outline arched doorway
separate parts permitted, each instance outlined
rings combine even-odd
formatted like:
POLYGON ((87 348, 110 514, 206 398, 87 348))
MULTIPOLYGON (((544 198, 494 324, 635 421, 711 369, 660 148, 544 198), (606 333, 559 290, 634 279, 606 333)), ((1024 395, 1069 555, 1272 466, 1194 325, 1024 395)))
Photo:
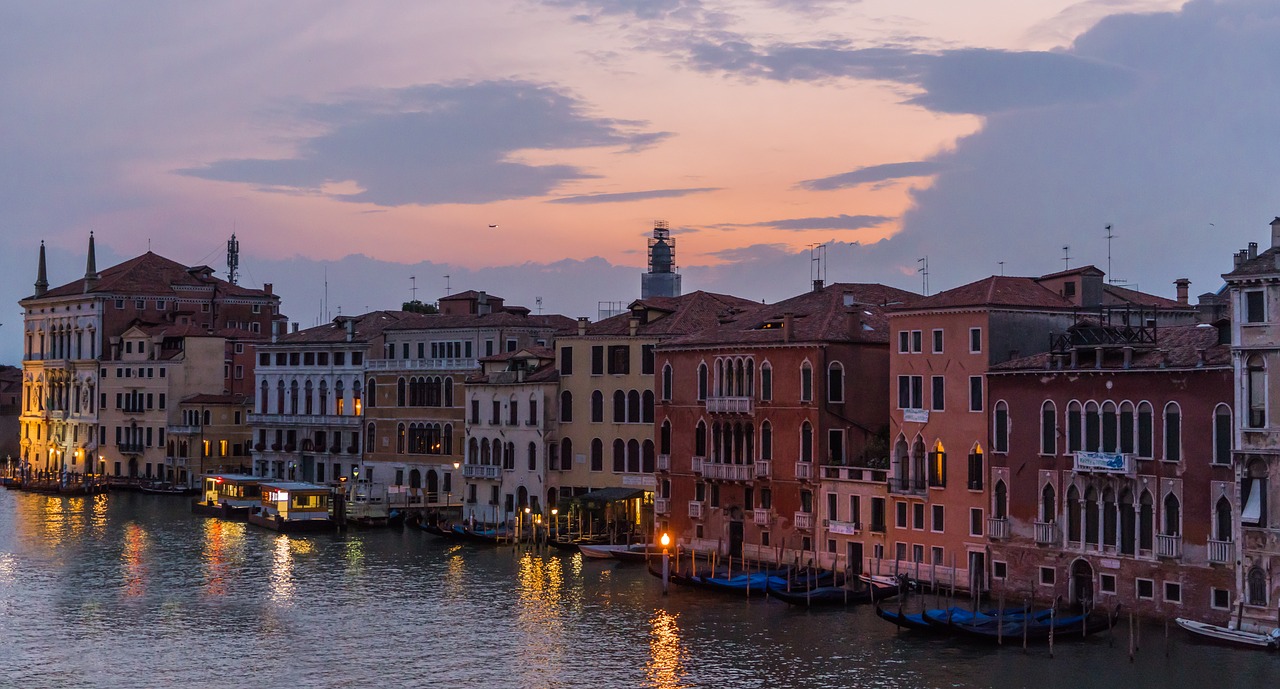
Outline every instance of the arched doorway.
POLYGON ((1078 559, 1072 563, 1071 570, 1070 603, 1091 608, 1093 600, 1093 584, 1094 574, 1092 566, 1087 560, 1078 559))
POLYGON ((528 492, 525 486, 520 486, 517 491, 517 509, 523 512, 523 508, 528 505, 528 492))

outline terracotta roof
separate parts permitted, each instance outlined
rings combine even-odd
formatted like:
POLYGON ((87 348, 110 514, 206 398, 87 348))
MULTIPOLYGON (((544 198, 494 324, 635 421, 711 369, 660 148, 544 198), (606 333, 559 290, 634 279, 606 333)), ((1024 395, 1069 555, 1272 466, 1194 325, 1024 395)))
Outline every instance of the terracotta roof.
POLYGON ((1106 274, 1102 270, 1093 265, 1086 265, 1075 268, 1072 268, 1041 276, 1037 279, 1045 280, 1074 275, 1088 274, 1101 276, 1106 274))
POLYGON ((786 314, 792 314, 792 327, 786 342, 852 342, 885 343, 889 338, 887 310, 896 306, 913 303, 921 297, 917 294, 880 284, 850 283, 835 283, 817 291, 811 291, 774 304, 758 306, 735 314, 730 320, 695 333, 674 338, 667 343, 672 346, 691 346, 717 344, 780 344, 784 342, 784 323, 786 314), (845 307, 846 294, 853 301, 851 306, 845 307), (854 324, 852 317, 858 317, 859 325, 854 324))
POLYGON ((1222 275, 1224 279, 1253 277, 1258 276, 1280 274, 1280 248, 1272 247, 1258 254, 1256 258, 1246 260, 1230 272, 1222 275))
POLYGON ((532 357, 552 360, 556 357, 554 353, 550 348, 533 346, 521 348, 513 351, 507 351, 477 359, 481 362, 500 362, 518 358, 525 358, 532 357))
POLYGON ((555 366, 554 362, 549 362, 528 373, 520 380, 500 380, 504 375, 512 372, 505 371, 495 372, 491 374, 479 374, 467 377, 464 383, 468 385, 550 383, 557 382, 559 378, 559 371, 555 366), (499 380, 491 381, 492 377, 499 377, 499 380))
MULTIPOLYGON (((1229 344, 1219 344, 1219 327, 1209 324, 1169 326, 1158 328, 1155 348, 1135 349, 1129 369, 1192 368, 1201 366, 1200 350, 1204 351, 1203 366, 1222 367, 1231 365, 1231 348, 1229 344)), ((994 372, 1006 371, 1045 370, 1055 366, 1050 353, 1042 353, 997 364, 990 369, 994 372)), ((1123 349, 1116 348, 1107 352, 1103 364, 1103 370, 1123 369, 1123 349)), ((1090 347, 1082 347, 1076 370, 1094 370, 1094 350, 1090 347)))
POLYGON ((270 297, 264 290, 243 287, 212 276, 210 270, 197 270, 204 267, 191 268, 149 251, 139 256, 101 271, 95 286, 86 291, 85 280, 81 278, 61 286, 48 290, 41 298, 72 296, 88 293, 97 294, 119 294, 174 297, 182 294, 179 288, 214 286, 219 296, 254 297, 270 297))
POLYGON ((284 335, 279 336, 274 344, 319 343, 334 343, 347 341, 347 321, 354 321, 353 342, 365 343, 375 338, 399 322, 420 315, 405 311, 391 310, 378 310, 355 316, 341 316, 326 324, 284 335))
POLYGON ((196 324, 151 324, 137 323, 136 325, 153 337, 157 336, 166 338, 181 337, 220 337, 230 339, 259 340, 267 340, 267 335, 238 328, 206 328, 196 324))
MULTIPOLYGON (((466 290, 438 298, 438 301, 464 300, 479 299, 481 292, 474 290, 466 290)), ((493 294, 485 293, 486 297, 490 299, 495 299, 501 301, 506 301, 501 297, 493 294)))
POLYGON ((757 302, 733 296, 702 291, 695 291, 678 297, 654 297, 633 301, 626 312, 589 324, 586 331, 587 335, 627 335, 630 331, 630 322, 632 311, 638 309, 664 311, 667 315, 638 325, 637 334, 650 337, 667 337, 692 333, 718 324, 722 318, 731 316, 735 313, 757 308, 761 305, 757 302))
POLYGON ((576 327, 576 320, 560 315, 524 315, 507 312, 499 312, 479 315, 473 314, 411 314, 386 328, 391 331, 499 327, 542 327, 551 328, 557 332, 567 332, 576 327))
POLYGON ((1042 286, 1035 278, 1008 276, 991 276, 986 278, 923 298, 898 310, 925 310, 974 306, 988 306, 1075 309, 1072 301, 1042 286))
POLYGON ((1193 309, 1192 305, 1180 303, 1176 300, 1112 285, 1104 285, 1104 306, 1120 306, 1128 304, 1165 309, 1193 309))
POLYGON ((233 405, 244 405, 250 401, 247 395, 239 394, 221 394, 197 393, 184 398, 179 402, 183 404, 233 405))

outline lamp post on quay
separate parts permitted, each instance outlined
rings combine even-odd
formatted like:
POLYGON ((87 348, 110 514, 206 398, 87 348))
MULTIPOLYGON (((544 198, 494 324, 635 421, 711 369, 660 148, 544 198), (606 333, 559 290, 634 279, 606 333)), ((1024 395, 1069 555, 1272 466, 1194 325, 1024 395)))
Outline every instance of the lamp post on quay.
POLYGON ((558 540, 558 508, 551 508, 551 516, 552 520, 549 529, 549 537, 553 540, 558 540))
POLYGON ((669 535, 664 532, 661 536, 660 541, 662 548, 662 591, 663 595, 668 595, 669 577, 670 572, 669 567, 669 554, 668 550, 671 540, 669 535))

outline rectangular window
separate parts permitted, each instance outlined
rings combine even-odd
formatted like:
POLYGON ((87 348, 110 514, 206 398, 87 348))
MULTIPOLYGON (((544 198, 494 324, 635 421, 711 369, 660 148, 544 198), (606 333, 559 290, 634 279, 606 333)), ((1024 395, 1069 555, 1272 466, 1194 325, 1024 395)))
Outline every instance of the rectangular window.
POLYGON ((944 394, 945 386, 945 376, 931 376, 931 409, 934 411, 944 411, 945 407, 945 398, 944 394))
POLYGON ((1230 609, 1230 590, 1214 588, 1211 591, 1211 606, 1213 609, 1224 610, 1230 609))
POLYGON ((969 536, 983 536, 983 510, 980 508, 970 508, 970 515, 969 536))
POLYGON ((916 530, 924 530, 925 526, 925 507, 924 503, 912 503, 912 528, 916 530))
POLYGON ((570 346, 563 346, 560 350, 561 354, 560 361, 560 375, 572 375, 573 371, 573 348, 570 346))
POLYGON ((937 354, 943 353, 943 330, 939 329, 934 329, 932 332, 932 353, 937 354))
POLYGON ((849 521, 856 525, 861 525, 860 495, 851 495, 849 498, 849 521))
POLYGON ((982 329, 974 327, 969 329, 970 343, 970 353, 982 353, 982 329))
POLYGON ((981 376, 971 376, 969 379, 969 411, 974 412, 980 412, 984 410, 983 403, 983 380, 981 376))
POLYGON ((898 501, 895 503, 896 517, 896 521, 895 523, 897 528, 908 528, 908 503, 904 501, 898 501))
POLYGON ((491 416, 490 423, 494 425, 498 425, 501 415, 501 404, 500 400, 493 400, 491 404, 492 404, 491 416))
POLYGON ((1039 567, 1039 583, 1043 586, 1052 586, 1055 584, 1056 574, 1056 569, 1052 567, 1039 567))
POLYGON ((1261 290, 1245 292, 1246 310, 1246 323, 1262 323, 1266 322, 1265 298, 1265 293, 1261 290))
POLYGON ((591 371, 592 375, 604 375, 604 347, 600 345, 596 345, 591 348, 592 361, 591 366, 591 371))
POLYGON ((1149 458, 1153 457, 1153 424, 1152 413, 1149 407, 1144 406, 1139 408, 1137 425, 1138 429, 1138 456, 1142 458, 1149 458))
POLYGON ((1136 580, 1136 587, 1137 597, 1140 599, 1150 600, 1154 598, 1154 581, 1149 579, 1144 579, 1140 578, 1136 580))
POLYGON ((1164 582, 1164 602, 1179 604, 1182 602, 1181 593, 1181 586, 1179 583, 1171 582, 1164 582))
POLYGON ((945 552, 943 547, 935 546, 931 548, 931 564, 938 566, 945 566, 945 552))
POLYGON ((608 355, 608 372, 611 374, 629 374, 630 370, 629 365, 629 345, 617 345, 609 347, 608 355))
POLYGON ((979 452, 973 452, 968 457, 968 489, 973 490, 982 490, 984 486, 984 469, 983 454, 979 452))
POLYGON ((922 331, 918 330, 913 330, 911 333, 911 353, 920 353, 923 351, 922 340, 922 331))
POLYGON ((478 399, 473 399, 471 402, 471 423, 476 424, 480 424, 480 403, 478 399))
POLYGON ((1115 594, 1116 592, 1116 576, 1109 574, 1100 574, 1100 589, 1102 593, 1115 594))
POLYGON ((943 451, 934 451, 928 453, 928 465, 927 469, 928 479, 928 485, 931 487, 946 487, 946 481, 947 472, 946 453, 943 451))
POLYGON ((1215 414, 1214 441, 1214 464, 1231 464, 1232 429, 1230 412, 1221 411, 1215 414))
POLYGON ((895 558, 900 561, 905 561, 907 554, 907 544, 903 542, 895 542, 895 558))
POLYGON ((642 375, 653 375, 655 372, 655 360, 654 345, 650 344, 641 345, 642 371, 642 375))
POLYGON ((882 533, 886 531, 885 510, 886 502, 884 498, 878 497, 872 497, 871 502, 871 531, 878 533, 882 533))
POLYGON ((944 532, 944 506, 939 504, 931 505, 931 531, 936 532, 944 532))
POLYGON ((898 353, 909 353, 909 338, 910 336, 908 331, 899 331, 898 336, 898 353))
POLYGON ((924 557, 924 546, 920 544, 914 544, 912 547, 912 562, 917 563, 923 563, 924 557))
POLYGON ((1056 454, 1056 440, 1057 436, 1056 421, 1056 414, 1054 409, 1046 404, 1042 409, 1041 444, 1040 454, 1045 455, 1052 455, 1056 454))

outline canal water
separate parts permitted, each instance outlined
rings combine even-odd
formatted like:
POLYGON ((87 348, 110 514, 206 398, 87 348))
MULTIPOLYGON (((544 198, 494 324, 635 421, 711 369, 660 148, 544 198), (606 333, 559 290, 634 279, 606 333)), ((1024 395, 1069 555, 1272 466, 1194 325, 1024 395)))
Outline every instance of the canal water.
POLYGON ((673 588, 668 597, 642 566, 601 563, 558 553, 540 556, 500 549, 445 544, 418 530, 351 531, 344 535, 285 536, 239 523, 192 516, 186 499, 132 494, 70 499, 0 490, 0 686, 25 687, 588 687, 1095 687, 1267 687, 1280 680, 1280 656, 1200 644, 1173 628, 1166 643, 1163 627, 1147 626, 1134 662, 1129 662, 1127 628, 1081 642, 1056 644, 1054 659, 1044 647, 990 647, 899 632, 865 608, 805 612, 774 601, 716 596, 673 588))

